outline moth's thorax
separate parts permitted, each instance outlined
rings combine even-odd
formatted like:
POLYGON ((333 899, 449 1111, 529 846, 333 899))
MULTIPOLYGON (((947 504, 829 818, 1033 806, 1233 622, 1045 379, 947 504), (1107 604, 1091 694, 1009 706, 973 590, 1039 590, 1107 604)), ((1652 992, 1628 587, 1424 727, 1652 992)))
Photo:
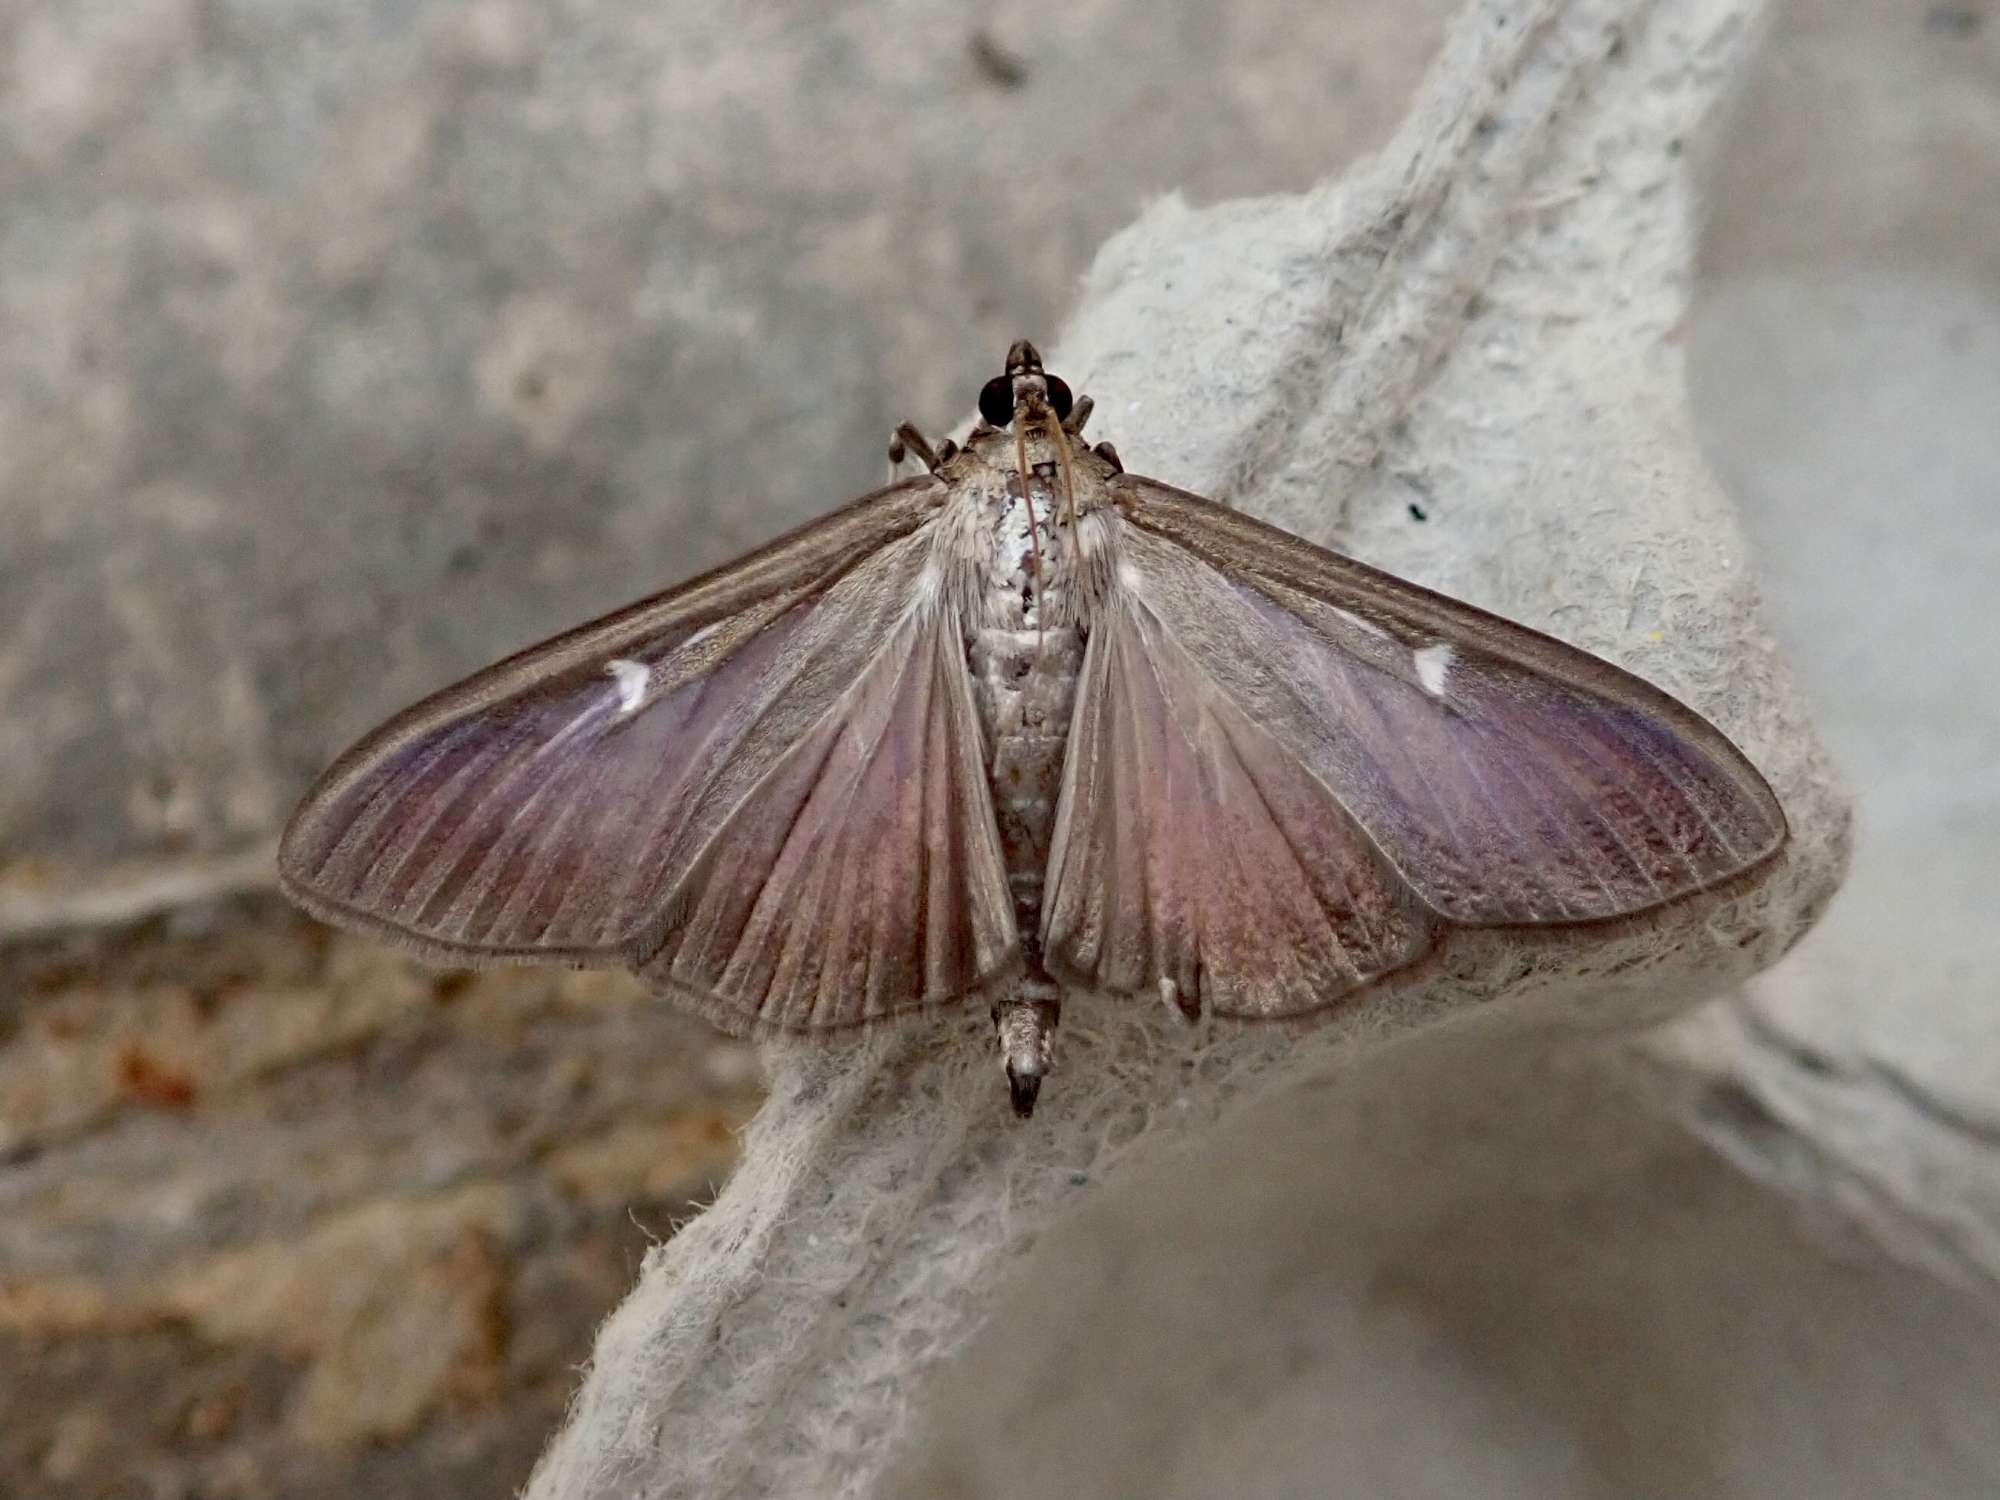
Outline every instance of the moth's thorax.
POLYGON ((951 488, 955 523, 949 544, 980 580, 961 605, 975 613, 967 628, 1044 629, 1087 624, 1109 575, 1111 534, 1099 514, 1108 504, 1105 482, 1113 471, 1102 459, 1065 434, 1060 438, 1040 427, 1016 437, 1011 430, 981 429, 939 474, 951 488), (1020 460, 1026 458, 1025 485, 1020 460))

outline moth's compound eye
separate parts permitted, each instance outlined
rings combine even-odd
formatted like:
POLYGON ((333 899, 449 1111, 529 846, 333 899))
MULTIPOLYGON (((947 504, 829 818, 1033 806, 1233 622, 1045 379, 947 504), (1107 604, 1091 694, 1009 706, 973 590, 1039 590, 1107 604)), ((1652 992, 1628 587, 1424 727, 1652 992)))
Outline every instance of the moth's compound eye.
POLYGON ((1064 381, 1054 375, 1044 375, 1050 405, 1059 421, 1067 419, 1073 407, 1073 398, 1070 389, 1064 381))
POLYGON ((1006 427, 1012 422, 1014 411, 1013 381, 1011 377, 1003 375, 991 379, 982 387, 978 400, 980 416, 993 427, 1006 427))

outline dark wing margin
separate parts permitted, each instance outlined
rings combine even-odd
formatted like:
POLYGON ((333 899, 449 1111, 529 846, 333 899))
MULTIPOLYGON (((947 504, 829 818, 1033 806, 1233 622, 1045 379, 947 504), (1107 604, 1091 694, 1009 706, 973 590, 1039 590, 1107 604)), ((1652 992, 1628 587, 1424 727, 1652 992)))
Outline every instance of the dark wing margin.
POLYGON ((965 673, 939 667, 956 634, 925 585, 944 488, 926 476, 878 492, 731 565, 511 658, 407 710, 342 756, 301 803, 280 843, 280 874, 286 892, 323 919, 396 939, 436 962, 539 961, 630 966, 729 1029, 829 1027, 977 991, 1018 963, 1018 945, 984 777, 961 774, 982 755, 965 673), (833 839, 824 812, 840 799, 872 828, 833 839), (815 879, 840 886, 840 902, 803 902, 815 879), (807 974, 796 954, 846 952, 807 974), (929 777, 886 772, 932 762, 949 769, 929 777), (766 884, 787 894, 783 908, 756 900, 766 884))
MULTIPOLYGON (((1760 775, 1718 730, 1659 690, 1593 656, 1153 481, 1122 476, 1100 529, 1114 579, 1089 650, 1070 754, 1090 745, 1100 718, 1133 720, 1121 733, 1183 740, 1223 799, 1242 801, 1241 783, 1295 782, 1306 791, 1294 816, 1270 808, 1303 872, 1315 857, 1352 873, 1347 907, 1330 880, 1284 879, 1284 901, 1303 912, 1307 889, 1335 922, 1379 879, 1419 903, 1416 916, 1394 901, 1364 909, 1394 910, 1434 939, 1446 925, 1552 928, 1630 917, 1725 883, 1770 859, 1787 837, 1782 810, 1760 775), (1140 679, 1147 669, 1167 688, 1154 693, 1140 679)), ((1170 974, 1162 957, 1107 968, 1102 952, 1172 952, 1191 944, 1222 1009, 1221 989, 1268 966, 1273 933, 1199 920, 1170 879, 1134 887, 1129 854, 1086 809, 1117 808, 1129 822, 1150 798, 1116 762, 1083 757, 1066 777, 1045 902, 1043 940, 1052 968, 1114 988, 1147 988, 1170 974)), ((1159 818, 1142 825, 1147 860, 1173 865, 1234 857, 1169 839, 1159 818)), ((1307 989, 1272 990, 1266 977, 1257 1014, 1291 1014, 1307 989)), ((1320 1005, 1373 976, 1363 963, 1345 986, 1331 968, 1315 990, 1320 1005)), ((1285 867, 1274 861, 1227 879, 1251 893, 1285 867)), ((1412 937, 1404 945, 1407 963, 1431 946, 1412 937)))

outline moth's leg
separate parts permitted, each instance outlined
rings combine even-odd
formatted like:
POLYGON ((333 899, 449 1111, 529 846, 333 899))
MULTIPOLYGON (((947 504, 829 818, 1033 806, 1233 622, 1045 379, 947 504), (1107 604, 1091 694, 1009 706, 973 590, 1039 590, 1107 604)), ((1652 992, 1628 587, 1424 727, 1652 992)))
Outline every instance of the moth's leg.
POLYGON ((1064 430, 1071 435, 1079 435, 1088 419, 1094 409, 1094 400, 1088 395, 1080 395, 1075 399, 1068 417, 1062 424, 1064 430))
POLYGON ((935 473, 944 461, 951 456, 954 446, 947 442, 943 451, 934 450, 930 444, 913 424, 905 422, 899 425, 893 432, 888 445, 888 455, 893 475, 910 455, 914 455, 930 472, 935 473))
POLYGON ((1120 473, 1124 472, 1122 462, 1119 458, 1113 445, 1108 441, 1098 443, 1092 451, 1098 457, 1110 465, 1113 470, 1120 473))
POLYGON ((1052 1067, 1052 1042, 1060 1011, 1060 990, 1046 978, 1028 977, 1021 982, 1014 997, 995 1003, 993 1014, 1001 1056, 1015 1113, 1024 1120, 1032 1115, 1043 1079, 1052 1067))

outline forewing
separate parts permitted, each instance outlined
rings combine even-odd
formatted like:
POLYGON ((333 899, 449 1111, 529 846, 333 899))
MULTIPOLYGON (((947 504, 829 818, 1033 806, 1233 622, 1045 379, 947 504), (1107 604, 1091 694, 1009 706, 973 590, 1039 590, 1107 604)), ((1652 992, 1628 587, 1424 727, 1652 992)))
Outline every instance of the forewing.
MULTIPOLYGON (((1207 692, 1265 735, 1287 767, 1343 815, 1284 821, 1291 843, 1346 860, 1357 828, 1391 880, 1415 895, 1437 922, 1543 928, 1632 916, 1720 884, 1768 859, 1785 841, 1784 815, 1760 775, 1717 730, 1658 690, 1586 653, 1326 551, 1194 496, 1126 475, 1098 529, 1114 560, 1103 617, 1207 692)), ((1165 907, 1134 895, 1072 814, 1053 854, 1043 937, 1055 963, 1083 957, 1088 914, 1115 907, 1127 924, 1161 925, 1165 907)), ((1108 702, 1137 700, 1108 656, 1078 702, 1078 731, 1108 702)), ((1220 932, 1195 934, 1207 972, 1265 962, 1220 932)), ((1113 762, 1101 797, 1126 806, 1145 794, 1115 783, 1127 773, 1113 762)), ((1064 798, 1089 794, 1072 778, 1064 798)))
MULTIPOLYGON (((799 1010, 792 995, 759 988, 751 967, 715 963, 728 917, 715 889, 744 890, 803 859, 772 827, 808 827, 820 776, 840 774, 863 746, 888 756, 941 755, 952 777, 979 745, 968 708, 905 687, 909 652, 935 662, 938 632, 923 584, 944 489, 928 477, 884 490, 721 571, 517 656, 409 710, 347 752, 305 799, 281 843, 280 872, 288 892, 326 919, 392 936, 443 962, 506 958, 640 966, 723 1024, 839 1024, 876 1005, 933 1003, 976 988, 1012 962, 1014 929, 982 778, 941 797, 933 781, 861 778, 857 810, 901 831, 865 850, 875 901, 843 913, 861 929, 840 937, 885 948, 917 931, 952 934, 926 949, 919 986, 892 996, 884 986, 799 1010), (681 976, 670 959, 690 921, 701 921, 707 961, 681 976), (921 890, 886 870, 923 870, 921 890), (951 852, 943 861, 926 858, 932 842, 951 852)), ((804 909, 758 928, 758 942, 799 942, 828 912, 804 909)))

